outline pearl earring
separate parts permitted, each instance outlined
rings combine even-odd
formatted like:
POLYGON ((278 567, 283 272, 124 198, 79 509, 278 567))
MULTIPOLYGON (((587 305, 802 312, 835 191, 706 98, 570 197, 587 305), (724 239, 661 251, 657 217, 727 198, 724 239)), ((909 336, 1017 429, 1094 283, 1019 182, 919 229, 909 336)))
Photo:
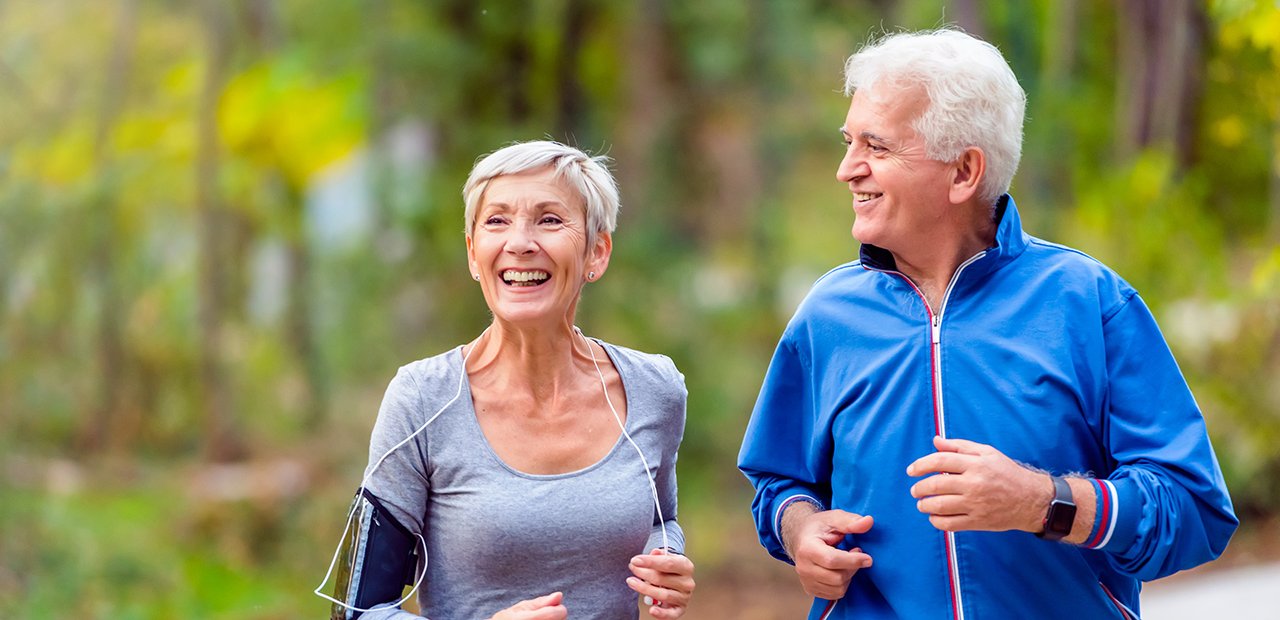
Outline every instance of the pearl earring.
POLYGON ((480 278, 479 274, 472 274, 474 280, 479 281, 480 278))
POLYGON ((588 275, 588 279, 589 281, 593 281, 596 279, 596 275, 594 271, 590 271, 588 275))

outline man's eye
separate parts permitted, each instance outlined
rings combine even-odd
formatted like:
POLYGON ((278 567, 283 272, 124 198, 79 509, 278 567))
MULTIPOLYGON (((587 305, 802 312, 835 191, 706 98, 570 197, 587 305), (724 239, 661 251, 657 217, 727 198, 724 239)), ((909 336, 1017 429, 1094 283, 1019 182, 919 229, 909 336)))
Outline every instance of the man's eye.
POLYGON ((875 144, 868 144, 868 150, 874 153, 879 153, 887 151, 885 147, 875 144))

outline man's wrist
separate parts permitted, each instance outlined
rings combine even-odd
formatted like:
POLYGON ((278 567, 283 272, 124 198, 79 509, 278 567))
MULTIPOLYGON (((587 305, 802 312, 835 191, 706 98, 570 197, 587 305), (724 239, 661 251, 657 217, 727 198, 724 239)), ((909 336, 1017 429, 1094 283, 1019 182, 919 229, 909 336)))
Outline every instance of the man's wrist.
POLYGON ((1035 500, 1032 504, 1033 508, 1028 515, 1028 525, 1024 530, 1034 534, 1041 534, 1044 529, 1044 519, 1056 494, 1052 475, 1045 472, 1037 472, 1037 479, 1035 500))
POLYGON ((792 540, 799 525, 803 519, 826 509, 815 499, 807 496, 795 496, 785 501, 781 507, 778 522, 778 538, 785 554, 794 560, 794 544, 792 540))

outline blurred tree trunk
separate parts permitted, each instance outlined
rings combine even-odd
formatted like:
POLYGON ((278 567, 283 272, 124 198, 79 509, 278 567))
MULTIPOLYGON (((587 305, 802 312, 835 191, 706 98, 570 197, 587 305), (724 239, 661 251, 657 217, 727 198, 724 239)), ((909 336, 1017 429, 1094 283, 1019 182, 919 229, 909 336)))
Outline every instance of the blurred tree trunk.
MULTIPOLYGON (((1038 114, 1043 118, 1066 117, 1073 113, 1070 107, 1073 97, 1083 79, 1078 73, 1077 46, 1081 36, 1078 0, 1050 0, 1042 26, 1040 78, 1029 96, 1027 116, 1033 118, 1038 114)), ((1019 188, 1032 188, 1036 195, 1061 197, 1048 204, 1062 206, 1072 204, 1075 167, 1068 164, 1076 153, 1078 139, 1073 124, 1065 120, 1039 124, 1027 128, 1027 133, 1039 132, 1044 143, 1056 145, 1052 151, 1031 148, 1031 139, 1024 138, 1023 158, 1016 181, 1019 188)))
MULTIPOLYGON (((311 251, 307 236, 305 198, 305 181, 290 178, 280 169, 278 176, 283 188, 286 216, 284 239, 288 264, 286 288, 285 338, 297 361, 301 366, 305 387, 302 406, 305 428, 315 428, 323 424, 327 416, 328 402, 328 389, 321 352, 316 340, 314 321, 311 251)), ((277 53, 285 43, 275 0, 249 0, 248 7, 249 30, 261 56, 269 57, 277 53)))
POLYGON ((303 189, 286 180, 286 208, 290 211, 289 226, 286 237, 286 251, 289 263, 287 289, 286 329, 288 341, 302 367, 306 388, 302 409, 305 415, 305 428, 317 428, 327 420, 328 392, 324 366, 313 325, 314 315, 311 258, 311 249, 307 239, 305 205, 303 189))
POLYGON ((961 27, 964 31, 984 40, 989 40, 989 34, 985 18, 981 9, 980 3, 976 0, 951 0, 951 9, 947 17, 949 21, 953 21, 961 27))
POLYGON ((585 107, 583 89, 578 76, 579 58, 585 33, 591 16, 581 0, 569 0, 565 10, 565 19, 562 40, 556 65, 557 103, 555 114, 556 136, 573 136, 580 129, 579 125, 585 107))
POLYGON ((205 426, 205 453, 212 460, 229 460, 243 456, 243 443, 238 433, 224 366, 223 328, 227 277, 226 218, 219 194, 219 160, 217 114, 218 100, 224 86, 229 58, 230 35, 222 0, 205 0, 202 5, 207 47, 205 75, 199 102, 197 123, 198 141, 195 165, 195 196, 199 222, 199 279, 198 312, 200 335, 200 371, 202 395, 201 405, 205 426))
MULTIPOLYGON (((1271 162, 1269 180, 1269 191, 1270 239, 1274 245, 1280 246, 1280 109, 1274 113, 1271 135, 1272 146, 1271 151, 1271 162)), ((1280 344, 1280 332, 1277 332, 1277 344, 1280 344)), ((1273 102, 1273 106, 1280 107, 1280 102, 1273 102)))
POLYGON ((135 0, 121 0, 116 28, 103 84, 103 91, 94 132, 94 164, 101 180, 91 208, 92 234, 93 238, 90 271, 97 288, 99 309, 97 332, 97 346, 99 374, 98 396, 80 440, 82 448, 88 451, 99 450, 110 441, 111 430, 122 409, 124 386, 128 376, 126 356, 121 331, 121 296, 115 271, 118 209, 109 143, 121 106, 136 36, 137 12, 135 0))
MULTIPOLYGON (((375 239, 380 237, 392 224, 392 201, 390 189, 397 180, 392 169, 389 156, 391 147, 389 131, 391 127, 393 110, 393 77, 389 69, 392 61, 393 47, 388 34, 372 37, 372 48, 369 59, 370 91, 369 135, 370 139, 369 157, 375 212, 375 239)), ((366 0, 366 26, 370 31, 382 33, 390 32, 390 19, 387 0, 366 0)))
POLYGON ((1203 86, 1204 45, 1207 34, 1207 18, 1200 3, 1193 0, 1131 0, 1115 4, 1118 12, 1119 65, 1117 73, 1118 151, 1122 159, 1128 159, 1147 147, 1166 144, 1171 148, 1180 169, 1186 169, 1195 159, 1194 143, 1197 112, 1203 86))
MULTIPOLYGON (((662 0, 639 0, 627 20, 625 51, 621 56, 628 59, 628 68, 623 73, 621 118, 627 120, 617 128, 616 145, 617 177, 622 195, 622 204, 652 204, 654 209, 660 209, 665 201, 652 201, 657 159, 665 150, 658 147, 673 119, 673 89, 670 76, 673 72, 670 66, 671 37, 667 27, 667 10, 662 0)), ((623 208, 620 215, 624 220, 637 211, 623 208)))

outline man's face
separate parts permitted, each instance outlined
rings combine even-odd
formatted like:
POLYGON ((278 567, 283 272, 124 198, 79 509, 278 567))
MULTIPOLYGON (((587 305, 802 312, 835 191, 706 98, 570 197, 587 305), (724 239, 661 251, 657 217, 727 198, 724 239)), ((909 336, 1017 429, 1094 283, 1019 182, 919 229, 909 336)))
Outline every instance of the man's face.
POLYGON ((848 149, 837 171, 838 180, 847 184, 853 195, 853 209, 856 215, 851 234, 861 242, 876 245, 897 255, 910 254, 929 247, 942 225, 942 218, 950 204, 948 198, 950 165, 927 158, 925 141, 910 125, 925 110, 927 100, 921 91, 874 87, 855 91, 842 131, 848 149))

